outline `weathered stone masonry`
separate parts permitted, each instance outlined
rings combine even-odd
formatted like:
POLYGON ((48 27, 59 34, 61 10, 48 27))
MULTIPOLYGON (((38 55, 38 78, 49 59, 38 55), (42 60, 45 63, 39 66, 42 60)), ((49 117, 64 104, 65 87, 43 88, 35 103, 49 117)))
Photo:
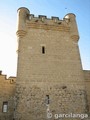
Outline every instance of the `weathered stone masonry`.
POLYGON ((26 8, 22 8, 18 9, 18 19, 17 34, 19 43, 18 56, 18 70, 16 86, 16 96, 17 100, 16 113, 16 118, 17 120, 21 119, 22 120, 27 119, 27 120, 31 119, 40 120, 46 120, 47 118, 47 108, 52 114, 59 113, 71 113, 69 112, 76 113, 84 113, 88 112, 87 106, 86 95, 85 84, 81 63, 78 46, 79 35, 78 32, 75 17, 75 15, 71 13, 66 15, 63 20, 59 20, 59 18, 55 17, 51 17, 53 18, 49 19, 45 16, 34 17, 34 15, 30 14, 29 10, 26 8), (46 98, 51 100, 48 104, 49 104, 49 108, 48 109, 45 100, 46 98))
MULTIPOLYGON (((23 7, 18 9, 18 10, 17 33, 16 31, 18 42, 18 59, 17 78, 16 82, 12 88, 11 86, 10 96, 12 99, 13 103, 11 113, 9 108, 8 106, 8 110, 10 113, 9 117, 7 113, 2 113, 1 116, 1 120, 5 120, 5 116, 8 116, 6 120, 45 120, 49 119, 47 117, 48 113, 52 113, 52 115, 63 113, 62 114, 76 113, 74 114, 85 114, 85 113, 89 114, 90 110, 90 86, 90 71, 83 71, 82 68, 78 45, 79 36, 76 22, 75 15, 71 13, 67 14, 61 21, 58 17, 53 17, 50 19, 45 16, 39 15, 38 17, 34 17, 34 15, 29 13, 31 12, 28 9, 23 7)), ((8 98, 4 100, 5 96, 3 94, 3 99, 1 103, 0 102, 0 106, 2 106, 3 101, 8 101, 8 98)), ((72 118, 68 118, 65 120, 72 120, 74 119, 72 118)), ((77 118, 73 120, 81 120, 81 118, 77 118)), ((51 120, 55 119, 53 115, 51 119, 51 120)), ((9 96, 9 91, 7 95, 9 96)), ((64 117, 63 120, 65 119, 64 117)))
POLYGON ((0 72, 0 120, 12 120, 14 115, 14 107, 15 109, 14 103, 15 89, 16 82, 16 78, 11 76, 12 77, 7 78, 9 79, 5 78, 8 76, 2 74, 1 70, 0 72), (8 108, 7 112, 3 112, 3 104, 4 102, 8 102, 8 108))

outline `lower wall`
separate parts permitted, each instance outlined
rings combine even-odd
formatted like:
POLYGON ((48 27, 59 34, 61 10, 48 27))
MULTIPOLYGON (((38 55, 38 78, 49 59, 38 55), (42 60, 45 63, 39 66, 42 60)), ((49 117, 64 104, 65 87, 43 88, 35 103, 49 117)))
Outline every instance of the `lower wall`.
MULTIPOLYGON (((84 70, 84 75, 85 81, 86 91, 82 89, 79 87, 79 89, 77 89, 78 87, 58 84, 50 85, 48 82, 46 85, 41 83, 42 84, 38 84, 38 81, 36 84, 34 83, 29 86, 24 84, 25 85, 16 85, 15 80, 16 82, 16 78, 15 77, 11 77, 8 79, 7 80, 6 75, 2 75, 0 71, 0 120, 13 120, 13 118, 18 117, 14 120, 31 120, 28 118, 32 118, 30 119, 33 120, 33 117, 31 116, 35 116, 35 119, 37 120, 42 118, 42 120, 45 120, 46 117, 48 112, 52 112, 52 114, 58 113, 62 113, 78 112, 80 113, 85 112, 90 112, 90 71, 84 70), (4 113, 2 112, 3 104, 6 100, 8 103, 8 112, 4 113), (50 105, 46 105, 47 100, 46 99, 46 95, 49 95, 50 101, 50 105), (15 91, 15 87, 17 86, 17 91, 15 91), (16 99, 15 97, 16 94, 16 99)), ((90 118, 86 119, 89 120, 90 118)), ((69 120, 71 120, 70 118, 69 120)))
POLYGON ((89 109, 89 113, 90 111, 90 70, 85 70, 83 71, 84 73, 85 82, 87 94, 87 98, 89 109))
POLYGON ((0 71, 0 120, 13 120, 14 108, 15 107, 14 102, 15 88, 15 84, 16 86, 15 81, 16 83, 16 78, 14 77, 9 77, 7 80, 6 75, 2 75, 0 71), (4 103, 8 103, 6 104, 7 108, 7 111, 5 112, 3 111, 4 105, 4 103))
MULTIPOLYGON (((55 114, 68 114, 72 113, 77 114, 83 114, 87 113, 87 104, 85 96, 86 98, 86 93, 84 89, 82 89, 82 87, 78 85, 77 86, 73 85, 61 85, 59 82, 57 83, 52 84, 48 83, 42 83, 36 82, 38 83, 31 83, 27 85, 28 84, 17 84, 16 95, 17 104, 16 105, 16 120, 45 120, 49 119, 47 117, 48 113, 51 113, 52 115, 52 116, 51 120, 52 120, 56 119, 54 117, 55 114), (47 95, 49 95, 49 104, 47 100, 47 99, 47 95)), ((74 119, 77 120, 81 120, 81 118, 79 119, 74 119)), ((72 118, 71 118, 67 120, 72 120, 72 118)))

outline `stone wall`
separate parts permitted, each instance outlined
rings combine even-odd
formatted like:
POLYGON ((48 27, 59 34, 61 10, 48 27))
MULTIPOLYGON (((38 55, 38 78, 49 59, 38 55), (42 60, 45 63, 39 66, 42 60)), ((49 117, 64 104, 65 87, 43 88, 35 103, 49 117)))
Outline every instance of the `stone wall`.
MULTIPOLYGON (((82 114, 87 112, 87 104, 86 97, 85 84, 79 52, 78 45, 79 36, 76 22, 75 15, 71 13, 66 15, 62 20, 56 19, 58 18, 53 19, 49 19, 45 18, 42 16, 36 17, 32 17, 32 16, 27 8, 19 8, 18 13, 18 23, 17 36, 19 44, 18 53, 18 63, 16 87, 16 98, 17 102, 16 107, 16 120, 46 120, 47 118, 47 109, 51 109, 50 110, 51 114, 66 113, 82 113, 82 114), (45 103, 46 96, 50 97, 50 102, 48 106, 49 108, 47 108, 47 107, 45 103), (44 51, 43 49, 44 46, 44 51)), ((55 119, 51 118, 51 120, 55 119)))
POLYGON ((15 93, 15 88, 16 78, 14 77, 10 77, 7 79, 6 77, 8 76, 1 74, 1 71, 0 73, 0 120, 12 120, 13 119, 14 111, 14 98, 13 100, 15 93), (3 112, 3 103, 5 102, 9 103, 6 105, 8 105, 7 112, 3 112))
POLYGON ((84 73, 85 82, 87 94, 87 99, 89 107, 89 113, 90 111, 90 70, 85 70, 83 71, 84 73))
MULTIPOLYGON (((17 112, 14 116, 14 111, 13 111, 15 103, 16 102, 18 103, 16 107, 15 105, 15 109, 18 105, 20 101, 22 104, 22 108, 20 105, 18 109, 18 110, 22 111, 24 117, 24 114, 26 114, 26 112, 24 113, 24 111, 27 111, 26 109, 30 110, 29 111, 27 114, 28 115, 27 116, 32 113, 38 118, 44 117, 43 116, 47 118, 47 114, 48 112, 52 113, 52 114, 54 118, 54 114, 59 113, 69 113, 73 111, 71 109, 72 107, 74 112, 75 110, 80 113, 80 106, 84 106, 86 113, 88 112, 87 103, 86 101, 85 105, 82 101, 80 104, 77 102, 83 99, 81 98, 86 94, 85 91, 79 89, 78 91, 76 86, 66 86, 65 83, 61 85, 61 84, 58 83, 58 84, 49 85, 48 83, 44 83, 44 86, 42 86, 42 83, 32 83, 32 85, 28 86, 24 84, 20 85, 17 85, 16 101, 13 100, 14 96, 15 86, 16 78, 14 77, 9 77, 9 79, 6 78, 6 75, 1 74, 1 71, 0 74, 0 120, 12 120, 15 115, 16 118, 17 114, 21 119, 21 115, 18 113, 17 112), (9 103, 8 109, 8 113, 3 113, 2 110, 3 103, 4 101, 8 101, 9 103), (49 94, 50 99, 50 103, 49 105, 45 104, 47 103, 46 99, 46 95, 47 95, 49 94), (56 106, 58 108, 57 106, 59 106, 59 110, 56 110, 56 106), (25 104, 23 104, 23 102, 24 100, 25 104), (77 106, 74 104, 77 103, 77 106), (43 113, 42 111, 43 108, 43 113), (39 113, 39 116, 36 115, 38 115, 39 113), (33 112, 32 110, 33 108, 33 112), (37 107, 38 106, 40 107, 37 107), (58 111, 60 112, 57 112, 58 111), (38 111, 38 114, 37 113, 38 111)), ((84 70, 84 74, 86 83, 87 94, 88 100, 88 105, 90 100, 89 94, 90 96, 89 82, 90 84, 89 78, 90 80, 90 71, 84 70)), ((28 116, 26 119, 28 120, 28 116)), ((88 120, 90 119, 89 117, 88 120)), ((23 120, 22 118, 21 120, 23 120)))
MULTIPOLYGON (((16 110, 17 108, 16 116, 16 120, 44 120, 48 119, 48 113, 50 113, 52 114, 52 118, 50 119, 54 119, 54 115, 57 114, 67 114, 74 113, 83 114, 87 113, 87 108, 86 110, 87 105, 85 96, 86 92, 83 90, 74 85, 74 86, 67 85, 67 87, 65 84, 61 85, 61 83, 54 83, 50 85, 49 83, 45 83, 35 82, 37 83, 32 83, 29 85, 25 84, 19 85, 17 85, 17 92, 16 96, 17 102, 16 110), (46 95, 49 95, 49 101, 50 99, 48 106, 47 104, 47 100, 46 95)), ((80 120, 82 119, 77 119, 80 120)))
MULTIPOLYGON (((45 16, 33 17, 35 16, 31 14, 27 8, 19 8, 18 11, 17 37, 19 46, 18 51, 18 59, 17 78, 17 82, 15 77, 9 77, 7 80, 6 75, 3 75, 0 71, 0 120, 46 120, 48 119, 55 120, 55 114, 68 114, 72 113, 79 114, 88 114, 90 111, 90 71, 83 71, 82 68, 81 61, 79 53, 78 44, 79 36, 76 22, 75 15, 71 13, 66 15, 61 21, 58 17, 53 17, 50 19, 45 16), (7 103, 8 107, 7 112, 3 112, 3 102, 7 103), (53 116, 47 116, 51 114, 53 116)), ((73 120, 72 118, 62 119, 65 120, 73 120)), ((80 120, 83 118, 76 118, 75 120, 80 120)))

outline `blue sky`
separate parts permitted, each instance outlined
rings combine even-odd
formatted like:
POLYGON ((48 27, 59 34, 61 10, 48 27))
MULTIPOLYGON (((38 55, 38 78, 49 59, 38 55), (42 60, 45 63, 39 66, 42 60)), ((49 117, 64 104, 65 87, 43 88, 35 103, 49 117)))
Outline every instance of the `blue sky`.
POLYGON ((4 0, 0 1, 0 70, 2 70, 4 74, 6 74, 9 76, 16 76, 17 62, 17 54, 16 52, 17 48, 16 29, 17 11, 18 8, 21 7, 27 7, 30 11, 31 14, 35 14, 36 16, 41 15, 45 15, 50 18, 52 16, 56 16, 60 18, 61 19, 68 13, 74 13, 76 16, 77 23, 80 36, 80 39, 78 43, 79 45, 80 52, 82 63, 83 69, 85 69, 90 70, 90 36, 89 38, 90 32, 90 0, 68 0, 70 1, 64 0, 4 0))

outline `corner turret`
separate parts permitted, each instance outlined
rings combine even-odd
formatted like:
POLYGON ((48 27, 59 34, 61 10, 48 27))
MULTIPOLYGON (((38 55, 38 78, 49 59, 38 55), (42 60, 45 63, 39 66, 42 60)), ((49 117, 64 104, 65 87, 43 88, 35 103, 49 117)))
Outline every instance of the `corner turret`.
POLYGON ((26 19, 27 19, 29 14, 30 14, 30 12, 27 8, 23 7, 19 8, 17 11, 18 13, 18 15, 17 19, 18 17, 17 22, 17 32, 16 33, 18 37, 23 37, 26 33, 26 25, 25 27, 26 19))
POLYGON ((76 22, 76 18, 75 14, 71 13, 70 13, 66 15, 65 15, 64 19, 66 19, 69 24, 70 28, 70 34, 72 35, 70 35, 72 40, 77 41, 79 40, 79 35, 77 26, 76 22))

